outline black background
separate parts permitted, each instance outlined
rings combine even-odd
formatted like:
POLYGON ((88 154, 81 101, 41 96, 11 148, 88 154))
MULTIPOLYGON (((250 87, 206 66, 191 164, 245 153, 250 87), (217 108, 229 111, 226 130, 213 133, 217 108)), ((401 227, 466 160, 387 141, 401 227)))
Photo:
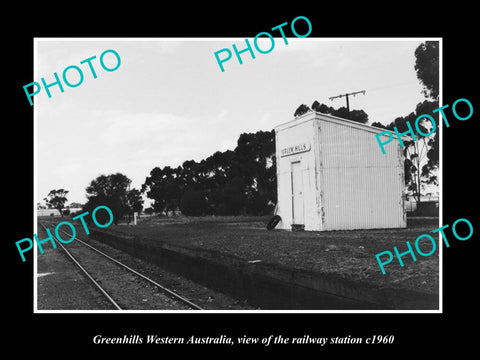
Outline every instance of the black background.
POLYGON ((125 354, 128 350, 136 354, 150 353, 160 358, 187 350, 196 355, 207 352, 210 357, 221 352, 235 353, 247 349, 261 356, 310 352, 312 356, 341 355, 347 351, 353 354, 376 353, 384 358, 390 356, 440 355, 447 350, 455 350, 460 355, 474 349, 476 338, 476 261, 479 237, 477 206, 477 124, 480 110, 476 88, 478 76, 475 8, 456 1, 447 8, 439 4, 377 3, 371 6, 364 2, 331 4, 276 3, 250 6, 245 3, 199 4, 194 6, 184 3, 177 9, 162 3, 125 3, 110 3, 105 10, 91 3, 47 7, 43 4, 18 9, 15 5, 6 11, 2 25, 5 47, 2 58, 4 77, 8 81, 2 92, 5 128, 2 145, 4 177, 3 208, 4 235, 2 243, 5 284, 2 291, 5 335, 2 342, 17 355, 33 352, 54 358, 84 354, 125 354), (33 257, 22 264, 14 242, 33 235, 33 114, 22 87, 33 81, 33 37, 236 37, 249 38, 300 15, 308 17, 314 27, 310 37, 443 37, 443 104, 451 104, 459 98, 467 98, 473 104, 474 114, 468 121, 450 120, 450 128, 443 130, 443 224, 451 224, 459 218, 468 218, 474 225, 474 236, 465 242, 453 240, 449 249, 444 248, 443 314, 124 314, 33 314, 33 257), (330 346, 228 346, 94 345, 91 338, 98 334, 112 336, 156 334, 160 336, 241 336, 260 337, 280 334, 285 337, 309 335, 315 337, 395 335, 394 345, 330 346))

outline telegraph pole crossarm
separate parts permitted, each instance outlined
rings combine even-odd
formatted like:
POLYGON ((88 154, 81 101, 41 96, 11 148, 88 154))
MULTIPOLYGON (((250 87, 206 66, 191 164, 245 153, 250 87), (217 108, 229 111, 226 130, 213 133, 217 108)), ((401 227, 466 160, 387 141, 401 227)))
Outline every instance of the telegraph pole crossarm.
POLYGON ((358 91, 350 93, 343 94, 331 97, 328 98, 331 100, 331 101, 336 98, 346 97, 347 110, 349 114, 350 112, 349 105, 349 101, 348 96, 351 95, 355 96, 357 94, 362 93, 364 96, 366 91, 367 90, 361 90, 363 91, 358 91))

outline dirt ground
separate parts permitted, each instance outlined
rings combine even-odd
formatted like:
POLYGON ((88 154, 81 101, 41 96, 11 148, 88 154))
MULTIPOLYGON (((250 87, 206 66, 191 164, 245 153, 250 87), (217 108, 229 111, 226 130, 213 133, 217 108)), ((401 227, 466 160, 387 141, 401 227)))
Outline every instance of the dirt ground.
MULTIPOLYGON (((434 294, 439 293, 439 265, 438 246, 434 254, 427 257, 417 256, 417 262, 408 255, 403 257, 405 266, 401 267, 396 257, 390 264, 385 265, 386 275, 382 274, 374 254, 386 251, 393 251, 393 246, 397 246, 400 253, 407 250, 406 241, 410 242, 413 248, 416 237, 422 234, 430 234, 438 241, 438 235, 430 232, 439 227, 438 218, 413 218, 408 220, 408 227, 404 229, 384 229, 318 232, 295 232, 279 230, 267 231, 265 225, 270 217, 208 217, 194 218, 180 217, 170 218, 153 216, 142 218, 137 226, 127 225, 110 226, 107 231, 124 233, 187 247, 218 251, 250 261, 259 261, 321 273, 332 273, 348 279, 361 281, 375 285, 376 287, 403 288, 434 294)), ((425 238, 420 244, 421 249, 427 254, 432 246, 425 238)))

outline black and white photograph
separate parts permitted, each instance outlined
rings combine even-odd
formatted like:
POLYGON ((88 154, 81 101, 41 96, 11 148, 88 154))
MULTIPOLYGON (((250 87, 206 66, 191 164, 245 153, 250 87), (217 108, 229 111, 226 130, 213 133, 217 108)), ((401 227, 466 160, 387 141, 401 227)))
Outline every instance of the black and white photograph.
POLYGON ((5 102, 19 113, 8 124, 18 130, 6 131, 18 143, 6 150, 5 170, 16 180, 5 203, 15 221, 5 241, 12 267, 16 312, 26 328, 56 335, 59 346, 72 346, 88 354, 139 349, 167 357, 167 352, 204 351, 209 354, 252 350, 263 357, 289 350, 335 356, 358 351, 386 354, 434 343, 437 350, 454 349, 462 338, 471 345, 473 334, 446 333, 461 327, 473 305, 474 263, 476 240, 475 140, 476 97, 471 87, 475 74, 472 35, 464 29, 426 25, 413 29, 414 8, 395 14, 341 20, 339 13, 289 10, 245 17, 236 14, 180 18, 176 16, 133 29, 109 17, 99 29, 55 29, 39 26, 25 32, 17 44, 19 57, 12 68, 15 100, 5 102))
POLYGON ((440 204, 438 114, 431 111, 438 108, 441 39, 346 39, 272 38, 266 36, 252 45, 244 39, 36 39, 36 74, 42 76, 41 91, 34 96, 37 134, 36 169, 37 235, 41 242, 44 254, 37 250, 37 310, 189 310, 250 311, 279 310, 440 310, 440 254, 429 238, 416 242, 417 237, 438 228, 440 204), (236 53, 243 64, 233 57, 220 68, 214 52, 236 53), (407 254, 395 255, 409 250, 407 241, 418 248, 407 254), (257 52, 262 49, 274 48, 268 55, 257 52), (423 113, 432 117, 415 121, 423 113), (406 122, 414 128, 410 134, 406 122))

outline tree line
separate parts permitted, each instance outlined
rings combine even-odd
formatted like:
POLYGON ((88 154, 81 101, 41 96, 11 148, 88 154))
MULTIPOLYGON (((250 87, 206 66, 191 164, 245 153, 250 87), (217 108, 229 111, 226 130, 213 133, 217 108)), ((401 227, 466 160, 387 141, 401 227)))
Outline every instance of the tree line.
MULTIPOLYGON (((398 131, 402 133, 408 131, 407 122, 413 124, 418 116, 424 114, 428 114, 434 118, 436 124, 439 124, 439 114, 431 112, 439 107, 439 41, 427 41, 419 45, 415 51, 415 69, 419 80, 423 87, 422 93, 425 97, 424 101, 417 104, 416 109, 406 116, 402 117, 398 117, 386 125, 379 123, 374 123, 371 125, 393 131, 393 127, 397 127, 398 131)), ((425 184, 431 184, 438 185, 439 155, 439 141, 441 128, 438 128, 432 136, 423 137, 414 127, 414 131, 417 141, 404 141, 405 145, 404 149, 405 161, 405 182, 407 189, 413 196, 418 204, 421 201, 422 190, 425 184)), ((424 133, 429 133, 430 127, 429 121, 422 120, 419 124, 419 129, 424 133)))
POLYGON ((273 130, 241 134, 233 151, 229 150, 222 152, 218 151, 205 159, 198 162, 190 160, 175 168, 168 166, 162 167, 154 167, 142 186, 142 192, 154 201, 153 206, 154 211, 158 213, 173 211, 178 208, 184 215, 235 215, 244 214, 261 215, 270 213, 276 201, 275 135, 273 130))
MULTIPOLYGON (((98 205, 107 205, 113 212, 115 225, 123 215, 143 211, 143 194, 153 201, 152 208, 146 208, 144 212, 165 214, 179 210, 186 216, 215 215, 265 215, 271 213, 277 201, 275 151, 275 135, 273 130, 241 134, 233 151, 229 150, 222 152, 218 151, 205 159, 198 162, 190 160, 175 168, 169 166, 152 168, 140 190, 134 188, 130 189, 131 180, 125 175, 120 173, 99 176, 91 181, 86 189, 87 201, 82 210, 92 212, 98 205)), ((67 200, 68 190, 59 189, 51 191, 45 199, 47 206, 58 209, 63 217, 62 210, 67 200)))

